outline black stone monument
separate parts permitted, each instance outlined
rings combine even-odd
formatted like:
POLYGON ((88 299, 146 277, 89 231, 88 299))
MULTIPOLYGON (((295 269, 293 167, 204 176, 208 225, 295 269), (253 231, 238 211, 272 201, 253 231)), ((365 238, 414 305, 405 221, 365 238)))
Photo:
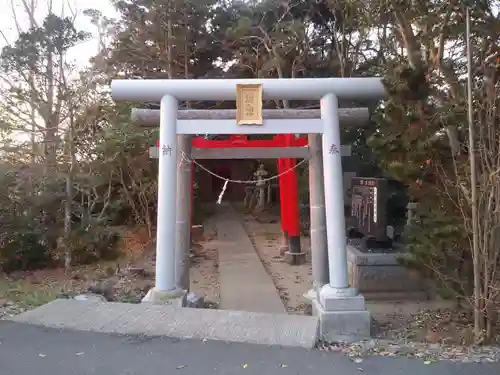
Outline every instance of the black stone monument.
POLYGON ((387 217, 388 183, 387 179, 381 178, 374 178, 352 177, 351 188, 352 199, 351 208, 351 216, 356 218, 357 224, 356 231, 361 234, 364 243, 363 247, 370 248, 385 248, 392 247, 392 241, 387 235, 387 217))

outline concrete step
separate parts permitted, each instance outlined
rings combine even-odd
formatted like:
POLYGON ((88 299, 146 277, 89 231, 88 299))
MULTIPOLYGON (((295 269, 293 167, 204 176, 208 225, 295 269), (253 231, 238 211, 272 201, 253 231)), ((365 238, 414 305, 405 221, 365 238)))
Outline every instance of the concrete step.
POLYGON ((317 340, 319 322, 317 317, 305 316, 208 309, 195 309, 156 305, 82 301, 61 299, 49 303, 38 308, 21 314, 13 318, 12 321, 60 329, 99 332, 111 334, 140 335, 155 337, 170 337, 184 339, 190 338, 216 340, 294 347, 313 348, 317 340))

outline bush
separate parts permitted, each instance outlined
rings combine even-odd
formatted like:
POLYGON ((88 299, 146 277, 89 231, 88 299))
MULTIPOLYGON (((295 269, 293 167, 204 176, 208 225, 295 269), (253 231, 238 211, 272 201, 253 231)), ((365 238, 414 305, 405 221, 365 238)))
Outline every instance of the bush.
POLYGON ((119 245, 120 239, 120 235, 118 231, 112 228, 102 227, 93 227, 88 230, 80 229, 74 230, 71 235, 72 255, 73 264, 88 264, 96 262, 100 260, 116 260, 120 255, 119 245))
POLYGON ((446 295, 467 296, 472 293, 472 283, 473 279, 472 266, 468 240, 469 233, 465 227, 460 217, 450 214, 451 210, 442 210, 437 207, 425 209, 419 207, 418 217, 406 231, 406 237, 408 253, 406 258, 400 262, 411 268, 418 269, 422 274, 436 283, 436 287, 446 295))
POLYGON ((0 245, 0 268, 5 272, 10 272, 18 270, 31 270, 50 266, 52 261, 46 247, 37 234, 33 232, 25 232, 21 233, 17 233, 9 236, 2 236, 2 241, 0 245))

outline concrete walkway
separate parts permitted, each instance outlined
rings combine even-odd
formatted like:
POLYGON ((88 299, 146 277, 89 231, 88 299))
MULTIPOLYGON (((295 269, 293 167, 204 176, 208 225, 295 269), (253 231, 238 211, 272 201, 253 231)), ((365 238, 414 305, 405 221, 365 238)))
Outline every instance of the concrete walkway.
POLYGON ((230 204, 224 202, 217 206, 217 211, 214 218, 216 224, 217 238, 213 244, 218 248, 219 260, 219 278, 221 299, 220 308, 227 310, 237 310, 255 312, 286 314, 286 310, 271 278, 266 271, 241 223, 238 215, 230 204))

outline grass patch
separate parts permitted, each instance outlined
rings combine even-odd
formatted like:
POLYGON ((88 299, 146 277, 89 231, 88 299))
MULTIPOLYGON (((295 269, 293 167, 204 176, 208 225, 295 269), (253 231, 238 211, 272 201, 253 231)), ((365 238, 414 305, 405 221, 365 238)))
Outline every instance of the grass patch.
POLYGON ((58 288, 35 284, 25 281, 18 281, 0 280, 0 298, 4 298, 13 302, 20 307, 25 308, 32 308, 40 306, 57 298, 61 291, 58 288))

